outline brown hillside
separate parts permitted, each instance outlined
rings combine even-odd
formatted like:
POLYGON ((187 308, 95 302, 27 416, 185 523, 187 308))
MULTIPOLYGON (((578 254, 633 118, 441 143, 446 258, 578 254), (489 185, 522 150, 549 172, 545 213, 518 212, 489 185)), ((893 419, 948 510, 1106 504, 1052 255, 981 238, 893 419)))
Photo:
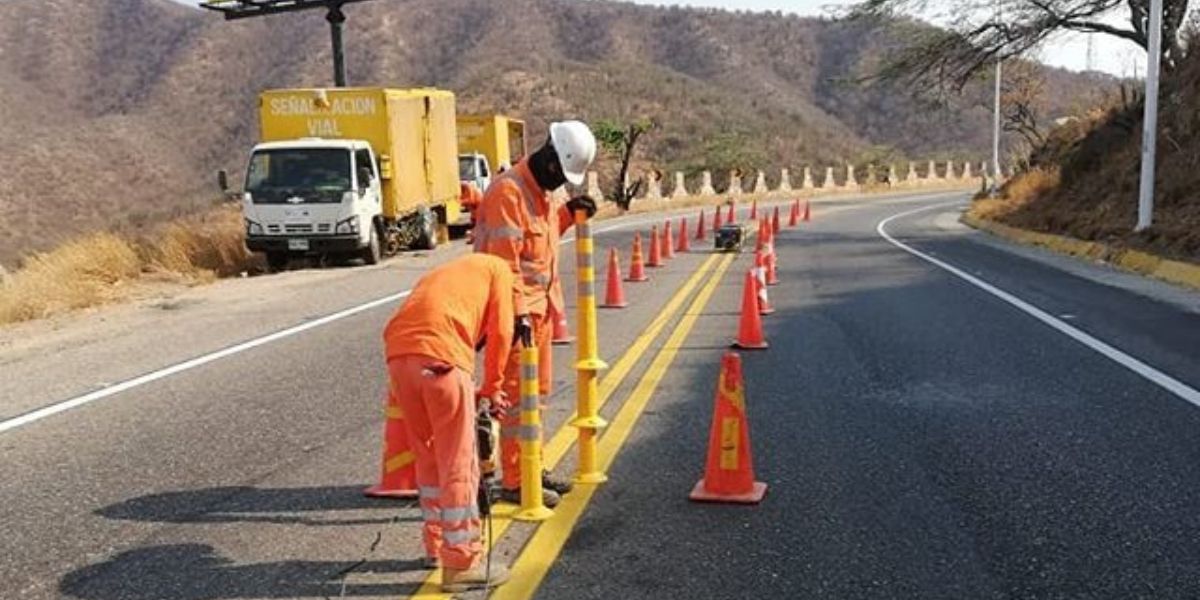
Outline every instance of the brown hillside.
POLYGON ((1130 247, 1200 263, 1200 202, 1195 194, 1200 185, 1200 120, 1195 109, 1200 100, 1200 55, 1192 51, 1176 71, 1165 76, 1160 96, 1154 226, 1141 233, 1131 232, 1137 220, 1140 173, 1143 104, 1139 101, 1116 105, 1106 111, 1095 111, 1089 118, 1065 124, 1054 132, 1046 146, 1034 154, 1033 163, 1040 171, 1016 177, 1007 187, 1007 200, 983 202, 976 209, 988 216, 1015 226, 1107 243, 1118 248, 1130 247), (1058 174, 1053 184, 1029 191, 1028 179, 1041 178, 1045 172, 1058 174))
MULTIPOLYGON (((847 86, 895 41, 825 20, 768 14, 638 6, 597 0, 382 0, 348 8, 347 47, 349 76, 354 84, 401 86, 433 85, 456 90, 463 110, 499 110, 529 118, 538 136, 547 118, 650 116, 664 126, 647 140, 646 159, 671 169, 721 171, 734 166, 778 167, 852 160, 874 146, 894 147, 901 156, 983 156, 988 148, 988 111, 972 102, 933 113, 891 86, 847 86)), ((7 132, 0 162, 0 264, 86 231, 116 226, 135 227, 205 205, 214 195, 213 172, 222 167, 238 173, 255 135, 255 97, 262 88, 329 85, 331 66, 327 27, 319 14, 289 15, 238 23, 164 0, 6 0, 0 3, 0 116, 7 132)), ((1056 82, 1078 82, 1078 78, 1056 72, 1056 82)))

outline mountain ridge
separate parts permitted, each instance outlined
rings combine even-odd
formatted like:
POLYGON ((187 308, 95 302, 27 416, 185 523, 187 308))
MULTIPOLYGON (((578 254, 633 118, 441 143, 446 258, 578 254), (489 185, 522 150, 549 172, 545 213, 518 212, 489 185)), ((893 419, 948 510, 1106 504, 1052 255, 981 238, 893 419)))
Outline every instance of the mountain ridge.
MULTIPOLYGON (((534 143, 550 118, 652 117, 662 126, 647 138, 641 163, 689 172, 749 165, 769 170, 851 161, 871 151, 898 157, 982 157, 989 150, 990 114, 983 101, 967 99, 941 113, 928 113, 897 86, 846 86, 896 41, 861 27, 791 15, 635 5, 601 0, 384 0, 347 6, 346 67, 352 84, 444 87, 457 92, 461 112, 498 111, 528 118, 534 143)), ((0 148, 0 204, 0 264, 92 229, 131 228, 202 208, 216 196, 213 172, 221 167, 238 174, 257 132, 256 96, 263 88, 328 86, 332 70, 327 25, 316 11, 235 22, 167 0, 8 0, 0 5, 0 118, 15 141, 0 148)), ((1082 77, 1054 72, 1066 90, 1089 88, 1082 77)))

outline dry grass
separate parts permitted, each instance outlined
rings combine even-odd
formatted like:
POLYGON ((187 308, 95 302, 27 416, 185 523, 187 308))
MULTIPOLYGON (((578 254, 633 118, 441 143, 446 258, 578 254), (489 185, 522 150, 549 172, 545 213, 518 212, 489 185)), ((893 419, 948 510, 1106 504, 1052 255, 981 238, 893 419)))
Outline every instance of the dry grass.
POLYGON ((1002 220, 1006 217, 1057 190, 1061 182, 1060 170, 1056 167, 1049 168, 1034 168, 1016 175, 1003 186, 1000 198, 979 197, 973 204, 969 212, 975 217, 992 220, 1002 220))
POLYGON ((255 268, 258 260, 244 248, 241 216, 236 206, 222 206, 208 213, 181 218, 167 223, 136 239, 109 233, 91 234, 49 251, 28 256, 20 269, 0 278, 0 324, 39 319, 71 310, 96 306, 124 298, 132 283, 146 275, 165 276, 187 283, 200 283, 255 268))
POLYGON ((120 296, 120 285, 137 277, 141 270, 141 260, 136 249, 128 240, 109 233, 92 234, 48 252, 36 254, 28 257, 23 268, 5 277, 0 287, 0 324, 41 318, 65 311, 102 304, 120 296))

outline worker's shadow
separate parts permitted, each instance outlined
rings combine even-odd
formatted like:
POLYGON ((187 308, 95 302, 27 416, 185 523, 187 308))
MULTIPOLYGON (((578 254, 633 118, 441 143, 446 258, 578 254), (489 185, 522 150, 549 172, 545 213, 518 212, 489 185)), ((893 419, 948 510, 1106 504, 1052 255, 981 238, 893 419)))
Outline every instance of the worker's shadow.
POLYGON ((363 496, 364 486, 342 486, 286 488, 259 488, 243 486, 230 486, 193 490, 167 492, 137 497, 104 507, 95 512, 109 519, 173 523, 219 523, 246 522, 316 526, 382 525, 398 519, 408 521, 420 520, 414 509, 416 500, 379 499, 363 496), (330 514, 335 511, 358 511, 354 516, 330 514), (375 511, 368 516, 363 511, 375 511))
POLYGON ((396 574, 420 569, 420 561, 284 561, 239 565, 220 555, 210 546, 202 544, 178 544, 146 547, 123 552, 102 563, 86 566, 69 573, 59 581, 59 590, 62 596, 91 600, 218 600, 240 598, 329 598, 363 596, 408 596, 415 592, 419 584, 396 582, 396 574), (369 576, 374 582, 354 582, 363 573, 384 574, 369 576), (378 582, 381 578, 392 582, 378 582))

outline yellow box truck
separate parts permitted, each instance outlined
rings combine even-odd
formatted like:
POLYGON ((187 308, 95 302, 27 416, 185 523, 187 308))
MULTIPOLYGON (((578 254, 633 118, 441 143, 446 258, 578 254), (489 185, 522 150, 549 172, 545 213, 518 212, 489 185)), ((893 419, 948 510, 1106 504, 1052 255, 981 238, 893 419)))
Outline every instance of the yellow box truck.
POLYGON ((360 257, 370 265, 403 247, 430 249, 437 245, 440 227, 460 219, 459 190, 456 167, 457 145, 455 99, 451 92, 433 89, 346 88, 273 90, 260 95, 261 142, 252 151, 242 194, 248 248, 265 253, 272 268, 281 268, 294 255, 320 255, 345 258, 360 257))
POLYGON ((457 119, 458 156, 459 164, 459 182, 473 183, 482 191, 487 189, 497 170, 508 167, 526 154, 525 125, 521 120, 497 114, 480 115, 460 115, 457 119))

